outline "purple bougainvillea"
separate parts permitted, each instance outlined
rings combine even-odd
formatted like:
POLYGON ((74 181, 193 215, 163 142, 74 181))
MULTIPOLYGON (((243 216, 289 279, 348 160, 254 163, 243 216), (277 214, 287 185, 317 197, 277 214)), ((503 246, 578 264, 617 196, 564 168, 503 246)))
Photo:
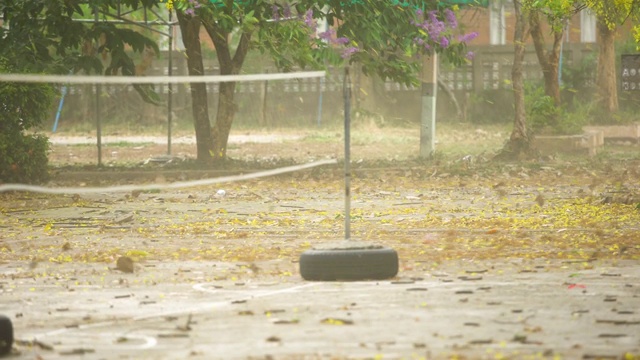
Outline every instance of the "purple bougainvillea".
POLYGON ((444 12, 444 16, 450 28, 454 29, 457 28, 458 25, 456 16, 454 12, 450 9, 445 9, 444 12))
POLYGON ((449 39, 445 36, 442 36, 440 40, 440 45, 442 48, 446 48, 448 47, 450 43, 449 39))
POLYGON ((467 43, 472 40, 476 38, 478 35, 478 33, 476 32, 471 32, 466 34, 458 36, 458 41, 463 43, 467 43))
MULTIPOLYGON (((478 36, 478 32, 473 32, 455 37, 452 31, 458 27, 458 23, 455 12, 450 9, 445 9, 441 14, 436 11, 430 11, 426 14, 421 9, 415 10, 416 19, 410 23, 422 30, 422 36, 418 36, 413 39, 413 43, 427 51, 436 48, 445 49, 451 46, 456 42, 465 44, 472 40, 478 36)), ((468 59, 473 59, 473 53, 469 52, 464 56, 468 59)))
POLYGON ((318 33, 318 37, 323 40, 327 41, 331 41, 336 32, 335 31, 334 29, 329 29, 329 30, 322 32, 318 33))
POLYGON ((304 22, 308 27, 315 29, 316 26, 313 20, 313 11, 314 10, 310 9, 305 13, 304 22))
POLYGON ((353 46, 345 48, 342 52, 341 55, 341 56, 343 59, 347 59, 348 58, 354 54, 359 51, 359 48, 353 46))

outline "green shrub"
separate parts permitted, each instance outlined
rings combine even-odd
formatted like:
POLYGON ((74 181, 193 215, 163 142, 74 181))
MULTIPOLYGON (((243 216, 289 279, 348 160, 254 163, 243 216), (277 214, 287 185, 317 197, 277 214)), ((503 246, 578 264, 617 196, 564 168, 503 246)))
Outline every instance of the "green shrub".
POLYGON ((48 85, 0 82, 0 97, 2 101, 0 105, 0 182, 36 183, 48 180, 48 140, 44 135, 31 134, 42 122, 45 116, 49 114, 50 107, 55 93, 52 87, 48 85))
POLYGON ((581 134, 583 131, 583 127, 592 123, 593 116, 593 112, 596 107, 593 102, 575 103, 571 110, 562 109, 561 116, 556 128, 558 134, 581 134))
POLYGON ((0 133, 0 182, 15 183, 13 182, 28 183, 37 183, 49 180, 47 154, 49 147, 48 139, 45 136, 39 135, 10 134, 0 133))
POLYGON ((525 85, 525 107, 527 114, 527 122, 530 130, 537 134, 552 134, 557 132, 556 125, 561 112, 560 108, 555 106, 553 98, 546 95, 543 87, 538 84, 527 82, 525 85))
POLYGON ((527 122, 530 129, 534 134, 557 135, 567 135, 578 134, 582 132, 582 127, 588 124, 591 117, 592 108, 589 103, 577 104, 570 111, 564 106, 556 106, 552 97, 546 95, 543 86, 531 83, 525 84, 525 106, 527 113, 527 122))

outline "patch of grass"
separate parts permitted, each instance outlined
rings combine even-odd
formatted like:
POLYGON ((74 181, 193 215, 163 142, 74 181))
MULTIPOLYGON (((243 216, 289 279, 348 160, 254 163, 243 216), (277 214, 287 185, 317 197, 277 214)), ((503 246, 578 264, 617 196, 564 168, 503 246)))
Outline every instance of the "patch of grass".
POLYGON ((343 141, 343 134, 338 132, 328 131, 324 131, 320 132, 315 132, 305 135, 302 141, 307 142, 318 142, 322 143, 331 142, 343 141))

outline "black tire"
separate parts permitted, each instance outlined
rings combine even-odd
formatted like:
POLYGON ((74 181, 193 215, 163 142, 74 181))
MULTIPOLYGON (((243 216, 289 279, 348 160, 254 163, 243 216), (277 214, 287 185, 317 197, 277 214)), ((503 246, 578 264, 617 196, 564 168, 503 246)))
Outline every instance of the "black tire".
POLYGON ((11 351, 14 339, 13 334, 13 327, 10 319, 4 315, 0 315, 0 356, 8 355, 11 351))
POLYGON ((398 256, 396 251, 392 249, 381 247, 382 248, 356 249, 337 249, 309 250, 302 253, 300 259, 300 273, 303 278, 310 281, 365 280, 379 280, 391 278, 396 276, 398 272, 398 256))

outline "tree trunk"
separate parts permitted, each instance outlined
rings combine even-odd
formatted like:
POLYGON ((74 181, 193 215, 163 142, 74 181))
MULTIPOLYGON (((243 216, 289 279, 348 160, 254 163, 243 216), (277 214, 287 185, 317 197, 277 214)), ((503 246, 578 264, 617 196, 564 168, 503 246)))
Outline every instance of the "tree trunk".
POLYGON ((555 105, 559 106, 561 103, 561 98, 558 73, 559 71, 559 64, 561 43, 564 35, 564 27, 560 32, 553 31, 553 46, 550 52, 546 50, 545 38, 541 28, 540 12, 532 11, 529 14, 530 31, 537 56, 543 73, 545 85, 545 94, 553 99, 555 105))
POLYGON ((605 22, 598 20, 597 26, 598 34, 598 40, 599 50, 597 68, 597 79, 599 99, 603 107, 608 114, 612 114, 618 111, 617 80, 616 75, 614 38, 616 29, 610 29, 605 22))
POLYGON ((527 32, 526 19, 526 14, 522 13, 521 5, 519 0, 514 0, 515 13, 516 19, 514 38, 514 59, 512 71, 512 79, 515 109, 514 126, 509 140, 498 157, 505 159, 517 159, 530 151, 530 140, 526 124, 526 116, 524 87, 523 66, 525 51, 525 40, 527 32))
MULTIPOLYGON (((206 83, 191 83, 190 87, 192 99, 192 111, 196 136, 197 150, 197 161, 210 164, 214 153, 213 143, 211 137, 211 128, 208 111, 207 94, 206 83)), ((188 70, 189 75, 194 76, 200 76, 204 75, 204 70, 200 40, 199 36, 200 28, 200 20, 198 17, 185 15, 182 11, 176 11, 177 16, 182 35, 183 42, 186 50, 188 70)))
MULTIPOLYGON (((227 146, 231 128, 237 110, 237 106, 234 101, 236 84, 235 82, 220 83, 217 113, 215 123, 211 131, 211 135, 213 140, 213 153, 214 160, 222 160, 226 159, 227 146)), ((212 22, 204 22, 203 24, 215 47, 218 60, 220 67, 220 75, 234 75, 239 73, 248 52, 251 37, 250 33, 241 33, 239 44, 233 56, 229 47, 229 33, 225 31, 216 24, 212 22)))

